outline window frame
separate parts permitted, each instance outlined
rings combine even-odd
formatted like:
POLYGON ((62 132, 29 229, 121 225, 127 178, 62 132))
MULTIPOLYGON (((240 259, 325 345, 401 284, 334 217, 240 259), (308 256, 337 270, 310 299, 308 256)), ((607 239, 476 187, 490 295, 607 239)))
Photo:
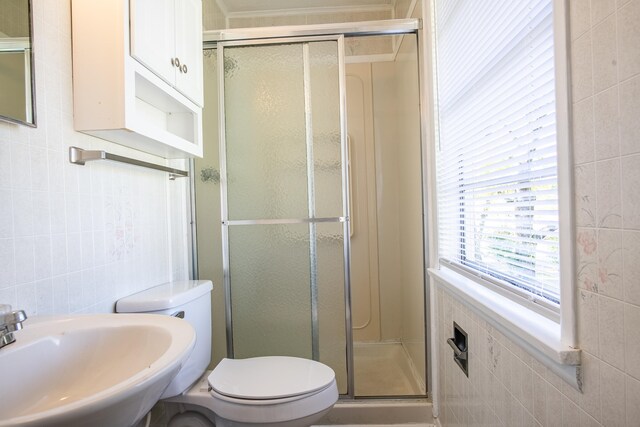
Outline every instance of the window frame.
POLYGON ((559 344, 565 347, 576 348, 575 295, 575 256, 574 242, 575 228, 574 221, 573 168, 571 138, 571 96, 569 58, 569 21, 567 0, 551 0, 553 11, 553 31, 556 103, 557 189, 558 193, 559 253, 560 302, 559 309, 542 297, 536 298, 530 293, 482 272, 443 260, 439 256, 439 244, 437 210, 438 199, 435 156, 438 149, 438 128, 437 83, 435 77, 436 50, 435 23, 435 3, 439 0, 429 0, 426 15, 430 23, 429 58, 431 62, 429 70, 433 109, 430 119, 435 123, 431 135, 431 165, 434 171, 431 178, 431 201, 434 214, 430 228, 434 237, 431 264, 435 270, 446 269, 455 273, 505 297, 514 302, 557 323, 559 331, 559 344))

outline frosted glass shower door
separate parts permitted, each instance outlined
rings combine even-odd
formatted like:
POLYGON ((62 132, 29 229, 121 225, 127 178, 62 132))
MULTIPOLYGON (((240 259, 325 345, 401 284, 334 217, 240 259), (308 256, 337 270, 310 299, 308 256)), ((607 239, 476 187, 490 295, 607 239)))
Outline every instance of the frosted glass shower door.
POLYGON ((342 37, 290 41, 218 43, 221 125, 221 174, 225 283, 227 303, 227 337, 229 354, 236 358, 272 355, 289 355, 319 360, 331 366, 336 372, 341 393, 347 393, 347 335, 345 289, 348 285, 348 229, 344 159, 344 98, 342 84, 342 37))

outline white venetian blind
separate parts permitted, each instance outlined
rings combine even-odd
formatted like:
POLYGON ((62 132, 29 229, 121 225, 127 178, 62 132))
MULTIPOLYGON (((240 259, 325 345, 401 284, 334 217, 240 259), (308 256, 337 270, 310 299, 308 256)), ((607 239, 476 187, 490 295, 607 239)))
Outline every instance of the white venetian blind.
POLYGON ((435 26, 438 133, 437 167, 439 242, 440 256, 444 261, 491 276, 500 282, 543 297, 559 304, 559 252, 554 48, 552 0, 509 0, 487 1, 463 0, 435 0, 435 26))

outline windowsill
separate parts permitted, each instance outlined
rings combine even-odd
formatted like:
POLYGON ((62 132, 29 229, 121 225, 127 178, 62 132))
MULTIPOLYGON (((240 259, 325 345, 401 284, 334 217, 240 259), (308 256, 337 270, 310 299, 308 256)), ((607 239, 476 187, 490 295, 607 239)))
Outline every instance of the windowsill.
POLYGON ((560 325, 552 320, 497 293, 460 274, 444 267, 439 269, 429 269, 429 274, 441 287, 490 323, 508 338, 520 346, 537 360, 562 378, 576 389, 581 390, 580 367, 581 354, 580 350, 562 344, 560 334, 560 325))

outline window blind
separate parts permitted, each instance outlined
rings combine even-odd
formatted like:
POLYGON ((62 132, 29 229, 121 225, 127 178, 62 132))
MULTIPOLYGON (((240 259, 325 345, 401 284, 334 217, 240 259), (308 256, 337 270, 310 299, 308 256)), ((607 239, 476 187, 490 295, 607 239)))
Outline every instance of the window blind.
POLYGON ((435 0, 435 69, 438 122, 437 172, 439 253, 443 260, 492 277, 510 287, 516 287, 530 295, 538 295, 555 304, 559 304, 559 242, 553 13, 552 0, 501 0, 495 1, 435 0))

